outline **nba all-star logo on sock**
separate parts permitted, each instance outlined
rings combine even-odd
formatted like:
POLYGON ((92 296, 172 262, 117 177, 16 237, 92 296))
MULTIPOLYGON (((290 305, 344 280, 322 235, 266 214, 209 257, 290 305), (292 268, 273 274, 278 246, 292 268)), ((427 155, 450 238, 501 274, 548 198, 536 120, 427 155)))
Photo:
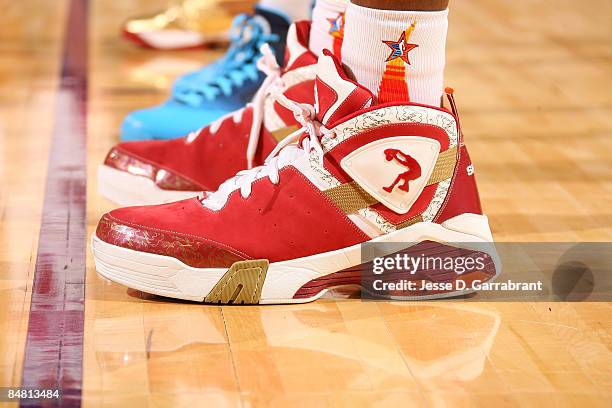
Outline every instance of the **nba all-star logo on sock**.
POLYGON ((406 78, 406 65, 410 65, 409 52, 418 47, 418 45, 409 43, 410 37, 416 26, 416 21, 413 21, 409 28, 402 32, 397 41, 382 40, 382 42, 390 48, 391 52, 385 61, 386 65, 379 88, 378 96, 381 103, 395 101, 409 101, 410 99, 406 78))
POLYGON ((329 34, 333 36, 334 37, 342 38, 343 37, 344 25, 344 13, 338 13, 338 15, 334 18, 328 18, 327 20, 329 21, 330 25, 329 34))
POLYGON ((426 12, 418 11, 379 10, 360 6, 350 3, 346 10, 342 54, 342 61, 351 71, 357 82, 367 87, 375 96, 378 104, 393 102, 414 102, 438 107, 443 92, 445 56, 445 45, 448 22, 448 10, 426 12))
POLYGON ((333 39, 333 53, 337 58, 341 59, 341 53, 342 43, 344 35, 344 23, 345 13, 340 11, 335 18, 326 18, 330 24, 330 28, 328 32, 333 39))
POLYGON ((392 50, 385 62, 389 62, 395 60, 399 58, 407 64, 410 65, 408 53, 419 46, 415 44, 408 43, 409 38, 417 23, 413 22, 411 26, 406 31, 402 32, 398 40, 396 41, 392 41, 382 40, 392 50))

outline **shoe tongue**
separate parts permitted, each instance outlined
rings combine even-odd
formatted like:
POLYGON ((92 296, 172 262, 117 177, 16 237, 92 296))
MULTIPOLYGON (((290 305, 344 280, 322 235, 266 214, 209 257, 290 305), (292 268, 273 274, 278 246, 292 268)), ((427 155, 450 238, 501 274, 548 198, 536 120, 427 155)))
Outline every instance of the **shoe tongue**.
POLYGON ((277 61, 281 66, 285 52, 286 36, 290 23, 286 17, 270 9, 263 7, 255 6, 254 19, 263 18, 265 24, 261 24, 264 26, 264 31, 266 34, 270 33, 274 34, 278 37, 277 41, 268 42, 274 51, 277 58, 277 61))
POLYGON ((284 66, 286 71, 291 70, 308 65, 316 64, 318 58, 309 49, 309 38, 311 25, 309 21, 298 21, 291 25, 287 33, 286 46, 284 58, 284 66))
POLYGON ((317 120, 329 127, 342 118, 354 112, 356 112, 371 105, 373 101, 373 94, 367 89, 349 78, 340 64, 334 56, 327 50, 323 50, 323 54, 319 57, 317 65, 317 74, 315 82, 315 108, 317 120))

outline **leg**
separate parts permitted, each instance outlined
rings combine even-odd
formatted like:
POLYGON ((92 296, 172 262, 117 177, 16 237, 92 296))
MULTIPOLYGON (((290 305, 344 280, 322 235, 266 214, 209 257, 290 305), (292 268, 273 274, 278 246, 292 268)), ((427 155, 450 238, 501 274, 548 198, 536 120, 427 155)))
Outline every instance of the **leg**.
POLYGON ((323 49, 329 49, 339 59, 341 59, 341 48, 344 29, 344 14, 349 1, 347 0, 316 0, 312 13, 312 22, 310 34, 310 48, 316 55, 320 55, 323 49))
POLYGON ((310 2, 301 0, 260 0, 257 4, 261 7, 273 10, 276 12, 281 12, 291 21, 296 21, 306 19, 310 16, 310 2))
POLYGON ((447 31, 448 0, 354 0, 346 9, 344 39, 342 47, 342 61, 351 71, 358 82, 365 86, 377 96, 379 103, 411 101, 428 105, 440 106, 443 89, 446 35, 447 31))
POLYGON ((353 0, 352 3, 363 7, 386 10, 424 11, 438 11, 445 10, 448 6, 449 0, 353 0))

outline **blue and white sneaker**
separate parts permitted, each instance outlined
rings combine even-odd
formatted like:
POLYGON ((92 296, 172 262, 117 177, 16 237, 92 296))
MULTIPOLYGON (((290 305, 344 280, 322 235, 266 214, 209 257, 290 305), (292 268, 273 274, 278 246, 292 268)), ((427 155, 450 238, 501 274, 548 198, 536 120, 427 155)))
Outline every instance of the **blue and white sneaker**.
POLYGON ((185 75, 175 82, 171 99, 161 104, 153 107, 132 112, 125 118, 121 127, 121 140, 171 139, 183 136, 208 124, 228 113, 235 111, 250 102, 265 77, 256 67, 256 63, 260 56, 260 47, 265 43, 271 44, 278 61, 282 65, 286 36, 290 23, 286 17, 271 10, 256 7, 254 15, 238 15, 234 21, 231 38, 231 44, 226 54, 218 60, 195 72, 185 75))

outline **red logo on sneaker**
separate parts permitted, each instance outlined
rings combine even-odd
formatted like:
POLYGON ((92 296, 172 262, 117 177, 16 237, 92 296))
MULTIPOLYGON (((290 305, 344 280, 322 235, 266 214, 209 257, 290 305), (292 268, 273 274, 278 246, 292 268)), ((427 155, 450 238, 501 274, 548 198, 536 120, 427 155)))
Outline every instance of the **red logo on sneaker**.
POLYGON ((391 185, 383 188, 386 192, 391 193, 398 183, 403 182, 398 188, 406 192, 409 192, 409 181, 415 180, 421 176, 421 167, 415 159, 409 155, 402 152, 398 149, 386 149, 384 151, 385 157, 387 161, 396 161, 403 166, 405 166, 408 170, 399 174, 391 185))

